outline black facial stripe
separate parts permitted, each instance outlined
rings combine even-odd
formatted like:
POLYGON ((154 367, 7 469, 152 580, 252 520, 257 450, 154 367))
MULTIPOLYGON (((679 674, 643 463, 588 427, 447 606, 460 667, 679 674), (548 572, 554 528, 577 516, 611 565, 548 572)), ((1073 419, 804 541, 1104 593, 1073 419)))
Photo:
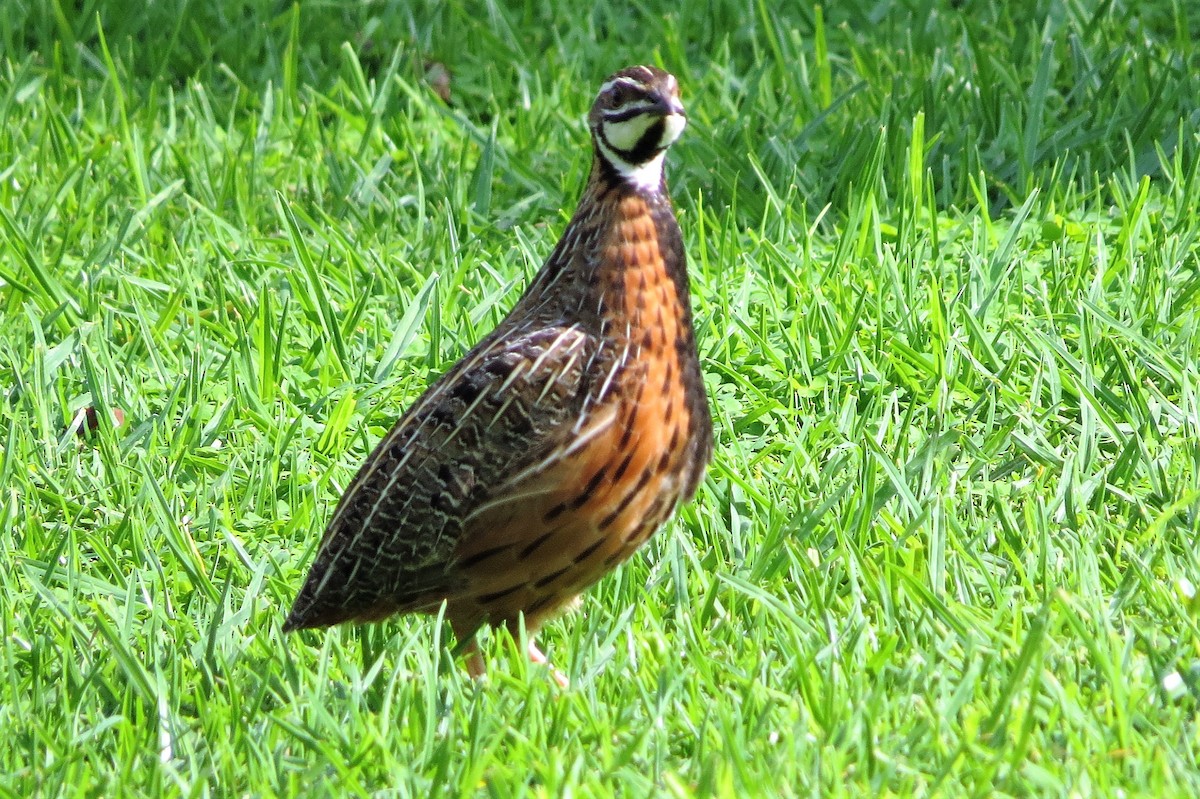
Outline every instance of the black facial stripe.
POLYGON ((629 164, 636 165, 649 161, 663 149, 659 147, 665 127, 665 121, 661 117, 650 125, 634 147, 628 150, 619 148, 613 145, 607 136, 603 125, 599 126, 597 133, 605 146, 616 155, 629 164))
POLYGON ((600 125, 596 130, 597 135, 608 150, 612 152, 624 160, 629 161, 629 155, 628 151, 623 150, 613 145, 608 138, 604 125, 600 125))
POLYGON ((626 121, 634 117, 651 111, 654 106, 649 104, 639 106, 622 111, 606 112, 603 114, 605 120, 611 122, 621 122, 626 121))
POLYGON ((660 118, 647 128, 632 150, 623 150, 609 140, 602 124, 598 132, 602 143, 625 163, 638 164, 646 162, 658 154, 662 149, 659 145, 662 139, 662 129, 667 124, 660 118))
POLYGON ((649 126, 628 156, 629 163, 639 164, 649 160, 657 154, 662 148, 659 146, 665 129, 665 120, 660 116, 654 123, 649 126))

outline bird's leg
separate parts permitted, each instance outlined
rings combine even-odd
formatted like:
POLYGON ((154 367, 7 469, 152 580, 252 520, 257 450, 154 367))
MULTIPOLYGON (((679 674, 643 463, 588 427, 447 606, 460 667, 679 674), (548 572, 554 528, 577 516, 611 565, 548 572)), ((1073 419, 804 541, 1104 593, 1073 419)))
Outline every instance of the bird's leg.
POLYGON ((479 624, 466 625, 452 621, 451 626, 457 641, 453 654, 464 656, 466 660, 466 670, 473 679, 480 680, 486 678, 486 666, 475 636, 479 628, 479 624))
POLYGON ((476 643, 473 640, 464 654, 466 654, 466 668, 468 673, 473 679, 480 680, 486 678, 486 666, 482 655, 476 643))
POLYGON ((527 648, 527 654, 532 663, 548 668, 554 680, 560 687, 565 689, 570 687, 569 679, 552 665, 545 654, 537 647, 533 639, 529 638, 527 648))

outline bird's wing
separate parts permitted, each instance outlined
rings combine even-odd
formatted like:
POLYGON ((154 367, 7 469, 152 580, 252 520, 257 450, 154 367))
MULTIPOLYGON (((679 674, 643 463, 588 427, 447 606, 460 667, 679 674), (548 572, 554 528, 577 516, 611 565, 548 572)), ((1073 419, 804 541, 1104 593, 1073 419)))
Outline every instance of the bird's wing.
POLYGON ((368 620, 440 603, 440 598, 454 589, 449 563, 460 540, 466 517, 516 476, 552 465, 555 459, 569 455, 569 441, 587 415, 588 403, 604 393, 605 368, 596 364, 607 356, 597 338, 573 326, 542 328, 519 335, 489 336, 437 382, 408 410, 372 452, 345 493, 327 529, 307 579, 286 622, 285 629, 325 626, 351 619, 368 620))

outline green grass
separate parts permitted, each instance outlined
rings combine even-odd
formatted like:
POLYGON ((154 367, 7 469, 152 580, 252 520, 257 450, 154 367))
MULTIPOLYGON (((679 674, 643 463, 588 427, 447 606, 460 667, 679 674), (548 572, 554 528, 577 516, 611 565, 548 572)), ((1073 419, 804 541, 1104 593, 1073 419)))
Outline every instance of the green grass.
POLYGON ((1200 788, 1200 137, 1200 17, 1193 2, 843 3, 784 12, 767 2, 576 4, 157 2, 14 0, 0 17, 0 753, 0 796, 712 796, 1197 796, 1200 788), (653 60, 679 75, 693 124, 671 154, 669 178, 689 248, 700 346, 718 430, 716 459, 696 500, 636 558, 588 594, 580 611, 548 626, 542 644, 575 684, 564 694, 504 634, 485 637, 489 682, 468 680, 441 625, 423 618, 284 637, 279 628, 338 495, 369 448, 423 387, 499 320, 557 240, 587 174, 585 113, 596 85, 614 68, 653 60), (91 405, 127 417, 83 440, 72 429, 91 405), (424 81, 426 60, 450 66, 452 105, 444 105, 424 81))

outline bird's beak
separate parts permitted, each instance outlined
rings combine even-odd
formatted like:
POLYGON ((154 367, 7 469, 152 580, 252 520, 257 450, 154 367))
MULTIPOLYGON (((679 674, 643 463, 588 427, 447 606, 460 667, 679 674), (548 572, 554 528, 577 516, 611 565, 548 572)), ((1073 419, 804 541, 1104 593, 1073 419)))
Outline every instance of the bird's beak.
POLYGON ((687 114, 680 100, 674 96, 667 96, 655 95, 652 110, 663 116, 677 115, 686 118, 687 114))

